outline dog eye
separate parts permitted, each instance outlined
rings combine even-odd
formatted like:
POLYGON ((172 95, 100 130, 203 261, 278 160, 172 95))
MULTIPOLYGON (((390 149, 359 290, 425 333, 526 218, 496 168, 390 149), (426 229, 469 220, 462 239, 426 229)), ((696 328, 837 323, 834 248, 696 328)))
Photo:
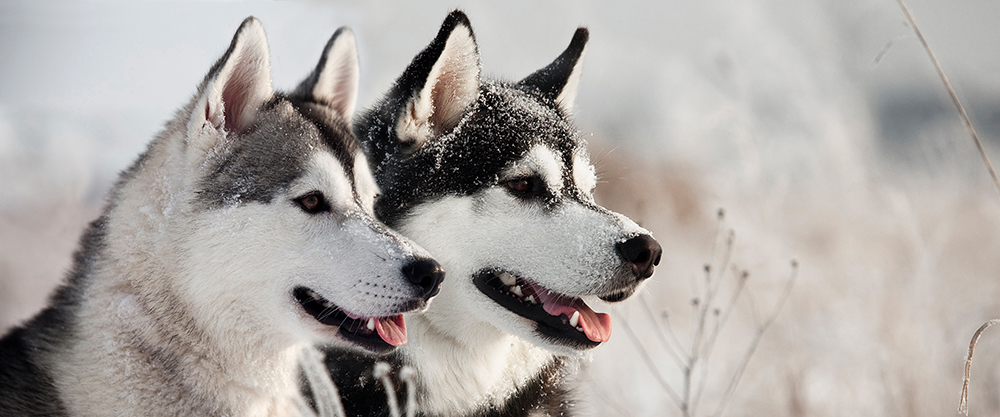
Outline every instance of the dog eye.
POLYGON ((511 191, 511 193, 519 197, 530 197, 540 195, 545 191, 539 178, 535 177, 523 177, 506 181, 504 184, 507 189, 511 191))
POLYGON ((322 193, 318 191, 313 191, 295 199, 295 203, 305 212, 312 214, 329 211, 330 209, 329 204, 322 193))

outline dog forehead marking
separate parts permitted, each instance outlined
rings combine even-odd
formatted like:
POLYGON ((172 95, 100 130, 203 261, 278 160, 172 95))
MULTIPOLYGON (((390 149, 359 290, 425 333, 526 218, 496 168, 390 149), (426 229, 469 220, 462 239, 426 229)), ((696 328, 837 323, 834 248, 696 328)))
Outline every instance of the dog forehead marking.
POLYGON ((593 193, 597 180, 595 171, 585 150, 581 149, 574 154, 573 167, 572 172, 574 181, 578 189, 589 195, 593 193))
POLYGON ((326 152, 317 152, 310 162, 314 169, 310 169, 303 179, 303 185, 311 188, 298 191, 306 192, 316 189, 324 192, 328 199, 330 204, 343 210, 354 206, 354 192, 351 179, 347 175, 345 169, 339 160, 331 154, 326 152))
POLYGON ((549 189, 556 193, 560 191, 562 187, 562 174, 564 171, 564 167, 560 159, 553 150, 543 144, 536 144, 525 155, 524 157, 514 163, 505 173, 508 178, 536 175, 540 177, 546 184, 549 189))
POLYGON ((368 161, 363 152, 358 152, 355 157, 354 166, 355 184, 358 196, 364 207, 367 212, 372 213, 375 198, 379 193, 379 187, 375 182, 374 177, 371 172, 368 161))

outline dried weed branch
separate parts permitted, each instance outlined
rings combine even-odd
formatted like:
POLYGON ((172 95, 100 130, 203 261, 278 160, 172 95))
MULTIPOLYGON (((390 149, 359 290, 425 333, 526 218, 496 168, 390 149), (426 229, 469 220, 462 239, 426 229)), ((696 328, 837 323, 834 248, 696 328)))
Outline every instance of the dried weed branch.
MULTIPOLYGON (((999 193, 1000 191, 1000 181, 980 140, 965 110, 936 57, 915 21, 914 17, 903 0, 897 0, 919 40, 929 56, 945 86, 981 156, 999 193)), ((968 356, 965 369, 965 373, 959 412, 968 416, 968 406, 967 402, 972 358, 975 345, 984 330, 1000 321, 1000 319, 993 319, 983 324, 974 335, 970 343, 968 356)))
POLYGON ((407 395, 406 408, 406 417, 416 417, 417 406, 416 399, 416 370, 410 366, 403 366, 400 372, 400 379, 405 383, 407 395))
POLYGON ((1000 322, 1000 318, 996 318, 985 323, 976 331, 971 340, 969 347, 968 357, 966 362, 964 380, 960 404, 958 411, 964 415, 968 415, 968 393, 972 360, 975 346, 982 333, 988 328, 993 325, 1000 322))
POLYGON ((674 333, 665 310, 660 321, 644 295, 640 296, 644 309, 655 328, 654 332, 667 354, 680 369, 683 375, 682 386, 677 389, 669 383, 666 374, 658 368, 653 354, 648 351, 627 321, 622 321, 622 327, 639 351, 640 356, 663 390, 680 410, 684 417, 696 416, 709 378, 709 365, 719 336, 732 315, 740 298, 744 296, 750 303, 756 329, 747 349, 733 373, 728 379, 728 384, 715 410, 715 416, 721 415, 735 390, 748 364, 765 332, 773 323, 789 298, 797 274, 798 264, 792 261, 792 272, 777 303, 764 321, 760 321, 755 302, 746 287, 750 274, 732 264, 736 233, 724 227, 724 211, 720 209, 718 213, 718 222, 709 263, 703 267, 703 280, 695 279, 693 289, 697 295, 690 301, 693 309, 690 325, 690 344, 687 350, 674 333), (735 281, 729 290, 722 283, 730 277, 735 281))
POLYGON ((772 313, 764 323, 759 325, 754 337, 737 370, 732 377, 728 386, 713 416, 718 417, 722 415, 750 360, 768 328, 772 325, 789 298, 797 276, 798 270, 798 262, 793 260, 791 264, 792 271, 783 292, 776 305, 772 313))
POLYGON ((312 346, 307 346, 300 354, 300 368, 312 394, 313 406, 315 410, 301 397, 295 399, 299 402, 299 411, 302 416, 317 417, 346 417, 339 392, 332 380, 323 360, 323 354, 312 346))
POLYGON ((388 363, 383 362, 379 362, 375 364, 373 371, 373 377, 381 381, 385 390, 387 399, 387 403, 389 407, 389 412, 391 417, 400 417, 400 412, 394 388, 390 377, 391 367, 388 363))
POLYGON ((903 0, 897 0, 907 17, 918 38, 927 52, 946 88, 977 148, 982 158, 999 193, 1000 191, 1000 181, 968 116, 957 96, 941 66, 916 23, 913 16, 905 4, 903 0))
POLYGON ((662 373, 657 370, 655 363, 652 357, 642 344, 640 340, 631 327, 624 319, 621 323, 627 334, 637 348, 641 357, 657 380, 661 387, 674 402, 679 407, 683 409, 685 408, 683 400, 665 379, 662 373))

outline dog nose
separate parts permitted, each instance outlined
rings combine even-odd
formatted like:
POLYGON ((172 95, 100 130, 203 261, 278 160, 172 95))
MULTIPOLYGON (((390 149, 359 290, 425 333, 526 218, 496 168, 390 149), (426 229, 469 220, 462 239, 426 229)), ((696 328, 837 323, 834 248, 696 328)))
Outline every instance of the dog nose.
POLYGON ((440 285, 444 278, 445 272, 439 263, 432 259, 426 258, 422 258, 411 262, 402 268, 403 275, 412 283, 420 287, 421 291, 419 295, 425 299, 429 299, 439 293, 440 285))
POLYGON ((662 249, 658 242, 651 236, 642 234, 617 244, 616 247, 620 255, 631 267, 638 280, 643 280, 648 278, 654 273, 654 268, 660 261, 662 253, 662 249))

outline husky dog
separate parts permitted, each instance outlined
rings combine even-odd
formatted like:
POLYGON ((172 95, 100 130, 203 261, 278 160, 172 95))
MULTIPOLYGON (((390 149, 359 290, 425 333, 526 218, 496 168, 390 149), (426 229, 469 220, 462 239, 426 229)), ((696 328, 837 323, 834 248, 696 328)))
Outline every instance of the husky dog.
MULTIPOLYGON (((376 216, 433 253, 451 276, 434 305, 423 314, 409 318, 410 343, 386 358, 396 366, 409 365, 415 368, 420 412, 429 416, 480 416, 567 415, 571 404, 563 379, 583 352, 610 339, 611 317, 591 310, 584 297, 616 302, 631 296, 660 260, 661 248, 648 232, 625 217, 595 204, 593 196, 596 178, 582 139, 569 119, 588 31, 580 27, 566 50, 555 61, 518 82, 481 81, 478 48, 467 17, 457 10, 447 17, 436 38, 411 63, 382 100, 355 120, 355 133, 364 146, 383 194, 375 206, 376 216)), ((384 415, 381 387, 366 374, 374 358, 337 350, 326 357, 350 415, 384 415)))
POLYGON ((348 127, 357 90, 358 66, 353 34, 343 28, 330 40, 316 70, 290 95, 272 91, 268 49, 262 25, 251 16, 242 23, 225 54, 213 66, 193 97, 116 183, 104 212, 84 235, 67 283, 58 289, 45 310, 0 340, 0 415, 229 416, 285 415, 300 409, 297 351, 313 344, 334 344, 383 353, 407 341, 402 313, 424 308, 444 277, 440 266, 422 249, 374 220, 372 209, 377 190, 366 160, 348 127))

